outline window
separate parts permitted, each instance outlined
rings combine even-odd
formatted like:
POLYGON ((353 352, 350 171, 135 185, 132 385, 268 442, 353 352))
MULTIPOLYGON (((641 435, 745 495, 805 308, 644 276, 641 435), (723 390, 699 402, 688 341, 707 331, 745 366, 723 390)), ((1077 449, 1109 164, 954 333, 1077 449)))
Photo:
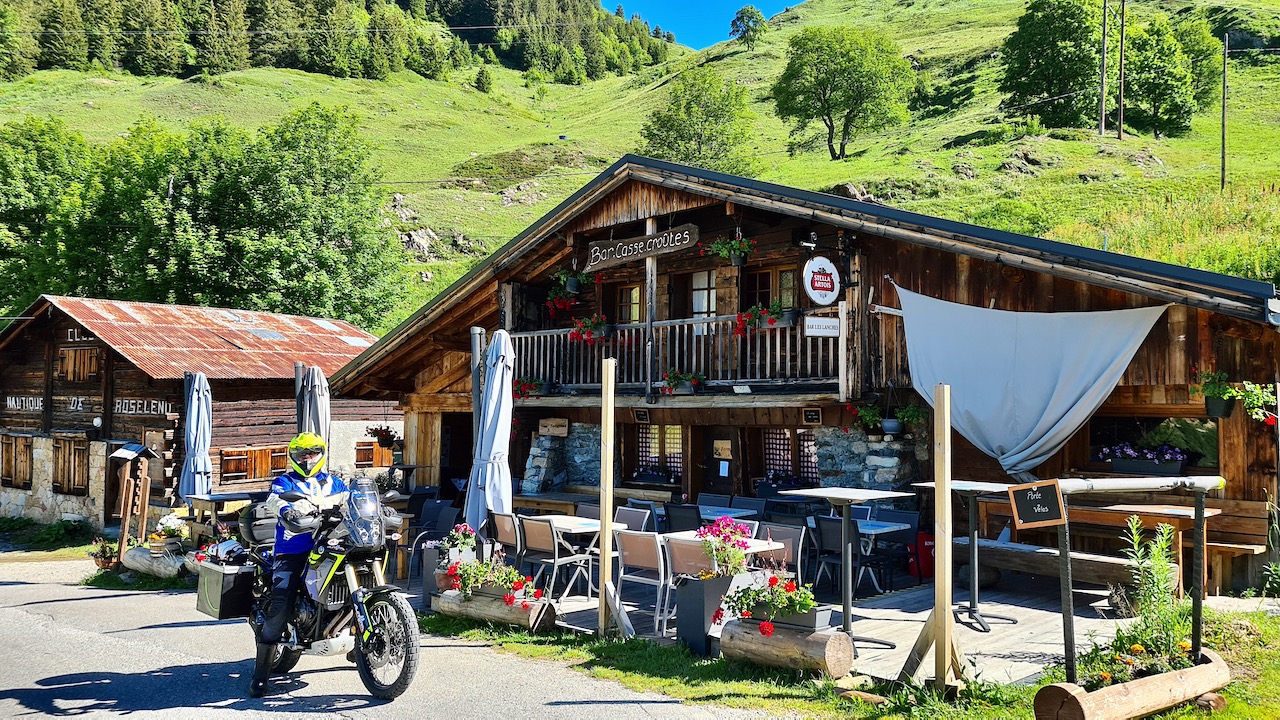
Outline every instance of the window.
POLYGON ((88 440, 84 438, 56 437, 54 443, 53 489, 56 494, 88 495, 88 440))
POLYGON ((771 475, 794 476, 807 483, 818 483, 818 472, 816 446, 813 430, 807 429, 766 428, 761 431, 764 451, 764 468, 766 477, 771 475))
MULTIPOLYGON (((704 271, 695 273, 690 276, 690 301, 691 317, 695 319, 715 317, 716 310, 715 271, 704 271)), ((699 335, 708 334, 711 329, 711 325, 707 324, 694 325, 694 334, 699 335)))
POLYGON ((0 486, 21 489, 30 489, 32 480, 32 437, 5 435, 0 435, 0 486))
POLYGON ((245 482, 273 478, 288 471, 289 467, 287 446, 269 447, 225 448, 220 451, 220 478, 223 483, 245 482))
POLYGON ((361 441, 356 443, 356 451, 355 468, 390 467, 393 463, 393 448, 385 448, 372 441, 361 441))
POLYGON ((622 324, 644 322, 644 304, 642 299, 641 286, 637 285, 619 287, 617 294, 617 323, 622 324))
POLYGON ((637 466, 657 466, 666 468, 671 478, 677 480, 683 476, 683 440, 682 427, 677 425, 639 425, 637 433, 637 466))
POLYGON ((798 290, 797 271, 793 268, 769 268, 762 270, 746 273, 743 284, 742 307, 747 308, 757 305, 770 306, 776 299, 784 310, 798 307, 798 290))
POLYGON ((86 382, 96 380, 98 376, 98 348, 59 348, 57 377, 67 382, 86 382))

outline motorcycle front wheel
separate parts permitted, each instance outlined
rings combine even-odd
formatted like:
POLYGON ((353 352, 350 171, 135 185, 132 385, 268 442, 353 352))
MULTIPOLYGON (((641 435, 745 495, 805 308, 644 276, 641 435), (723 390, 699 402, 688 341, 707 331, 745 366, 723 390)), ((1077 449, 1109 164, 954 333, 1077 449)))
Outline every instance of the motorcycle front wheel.
POLYGON ((419 633, 415 615, 406 599, 401 594, 387 593, 368 600, 367 608, 370 621, 369 638, 357 642, 356 663, 362 682, 372 695, 380 699, 391 700, 402 694, 408 687, 416 672, 419 661, 419 633))

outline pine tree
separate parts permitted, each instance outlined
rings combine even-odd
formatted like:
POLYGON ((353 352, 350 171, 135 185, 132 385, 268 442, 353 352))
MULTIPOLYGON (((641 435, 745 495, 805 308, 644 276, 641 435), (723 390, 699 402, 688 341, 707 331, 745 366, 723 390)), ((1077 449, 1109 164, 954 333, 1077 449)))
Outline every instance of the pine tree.
POLYGON ((88 51, 82 16, 78 4, 73 0, 51 0, 41 19, 42 31, 40 42, 39 68, 83 69, 87 63, 88 51))
POLYGON ((353 52, 351 31, 355 29, 353 18, 353 9, 347 0, 316 0, 315 7, 318 18, 316 29, 320 31, 309 34, 309 59, 312 70, 338 77, 347 77, 360 74, 360 57, 353 52))
POLYGON ((135 0, 126 12, 123 27, 127 34, 121 60, 125 68, 136 75, 177 75, 182 68, 185 54, 183 38, 179 31, 179 23, 173 6, 163 0, 135 0))
POLYGON ((290 0, 252 0, 248 8, 250 28, 258 32, 250 37, 250 61, 253 66, 265 67, 306 68, 307 48, 306 35, 298 31, 303 30, 303 17, 297 6, 290 0))
POLYGON ((204 0, 208 3, 202 8, 203 32, 196 36, 197 66, 211 75, 243 69, 249 65, 250 50, 245 0, 204 0))
POLYGON ((482 65, 477 73, 475 80, 475 88, 479 91, 487 94, 491 92, 493 88, 493 81, 487 66, 482 65))
POLYGON ((36 36, 30 32, 39 28, 31 16, 31 7, 15 3, 0 6, 0 79, 15 79, 35 71, 40 49, 36 36))
POLYGON ((106 69, 113 69, 119 60, 121 45, 118 34, 121 28, 122 16, 122 7, 118 0, 82 0, 83 6, 82 14, 85 27, 89 61, 97 63, 106 69))
POLYGON ((405 57, 408 51, 408 33, 403 14, 398 7, 389 3, 380 3, 375 8, 370 18, 368 33, 371 53, 379 56, 375 61, 380 71, 385 64, 386 72, 378 78, 383 80, 388 74, 402 71, 405 67, 405 57))

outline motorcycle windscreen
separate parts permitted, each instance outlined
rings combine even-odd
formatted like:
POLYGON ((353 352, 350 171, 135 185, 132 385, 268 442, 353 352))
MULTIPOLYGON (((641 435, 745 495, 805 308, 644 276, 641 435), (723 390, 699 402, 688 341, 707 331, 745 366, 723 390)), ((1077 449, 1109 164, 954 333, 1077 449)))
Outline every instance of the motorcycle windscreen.
POLYGON ((376 485, 371 478, 358 479, 348 498, 345 522, 350 536, 354 544, 361 547, 380 548, 385 543, 380 501, 376 485))

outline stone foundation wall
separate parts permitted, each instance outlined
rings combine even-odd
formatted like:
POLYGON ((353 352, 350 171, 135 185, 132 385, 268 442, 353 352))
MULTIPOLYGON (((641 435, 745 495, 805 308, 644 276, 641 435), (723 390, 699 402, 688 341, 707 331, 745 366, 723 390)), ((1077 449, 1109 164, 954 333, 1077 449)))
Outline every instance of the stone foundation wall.
MULTIPOLYGON (((565 484, 598 486, 600 482, 601 466, 601 427, 595 424, 571 423, 567 438, 540 436, 534 441, 525 470, 522 492, 529 493, 558 491, 565 484)), ((621 470, 621 452, 618 446, 615 461, 615 473, 621 470)))
POLYGON ((927 437, 893 436, 893 440, 885 440, 883 435, 872 439, 862 430, 834 427, 818 427, 814 432, 820 482, 823 487, 846 487, 885 490, 901 490, 922 479, 920 472, 921 463, 928 460, 929 443, 927 437))
POLYGON ((82 516, 96 528, 102 528, 104 521, 105 473, 107 459, 105 442, 89 442, 89 495, 83 496, 62 494, 53 492, 53 438, 35 437, 32 441, 33 462, 32 467, 32 485, 30 491, 11 488, 0 488, 0 516, 27 516, 44 523, 51 523, 63 519, 64 514, 82 516))

